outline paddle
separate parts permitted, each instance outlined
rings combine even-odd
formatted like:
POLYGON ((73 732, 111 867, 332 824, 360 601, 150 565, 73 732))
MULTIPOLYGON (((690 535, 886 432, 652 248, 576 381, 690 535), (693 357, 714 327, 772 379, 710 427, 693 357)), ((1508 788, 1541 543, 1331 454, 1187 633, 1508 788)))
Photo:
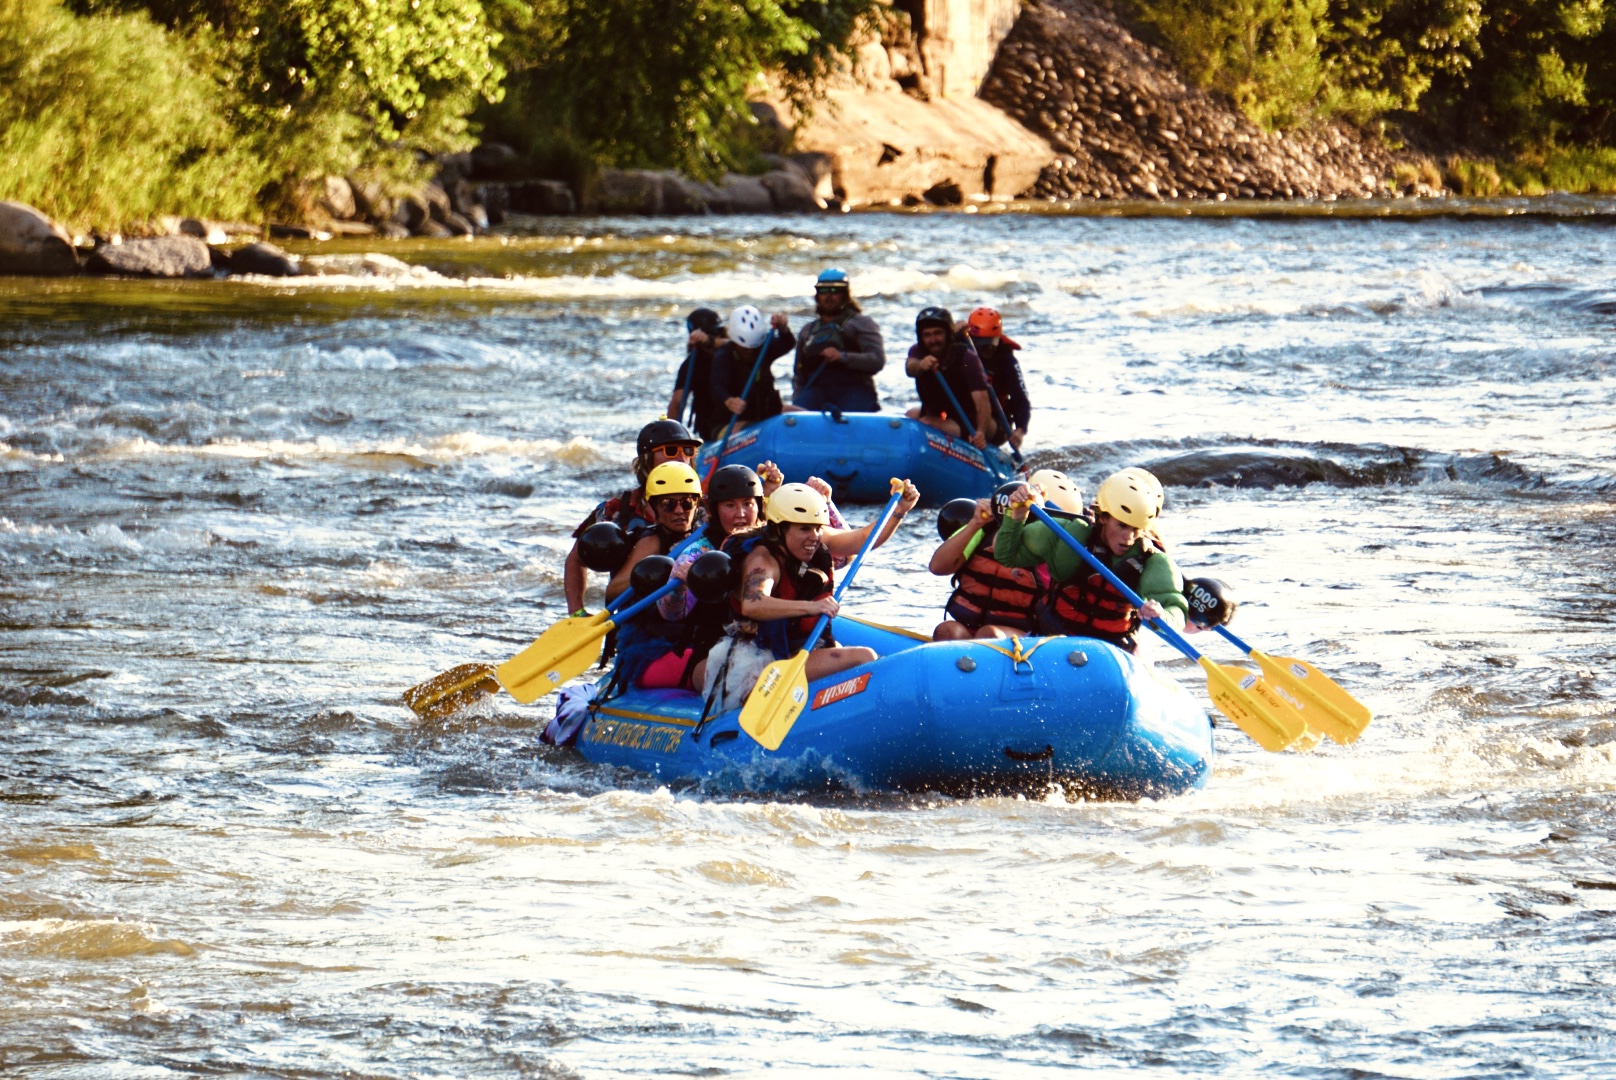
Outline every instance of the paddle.
MULTIPOLYGON (((829 616, 821 615, 814 625, 802 649, 790 658, 773 662, 762 672, 743 706, 739 718, 740 727, 769 751, 777 750, 800 714, 807 700, 806 667, 810 652, 830 622, 829 616)), ((833 594, 838 604, 867 553, 884 530, 887 522, 903 495, 904 481, 893 479, 891 497, 833 594)))
POLYGON ((956 413, 959 422, 963 425, 967 439, 975 436, 976 430, 970 419, 966 415, 952 389, 939 368, 931 372, 936 378, 956 413))
POLYGON ((1271 657, 1253 648, 1221 624, 1214 629, 1252 658, 1275 686, 1313 707, 1308 714, 1308 722, 1339 744, 1346 745, 1356 740, 1373 719, 1371 711, 1336 683, 1306 661, 1289 657, 1271 657))
POLYGON ((631 620, 682 583, 677 580, 669 580, 647 596, 618 611, 607 610, 593 615, 570 617, 554 625, 525 650, 495 669, 499 682, 519 703, 528 704, 584 673, 599 663, 602 639, 616 626, 631 620))
MULTIPOLYGON (((772 326, 759 349, 754 365, 740 397, 749 403, 749 397, 755 381, 764 363, 765 358, 775 336, 775 331, 772 326)), ((718 441, 706 475, 702 481, 704 488, 718 467, 728 438, 740 414, 732 413, 718 441)))
MULTIPOLYGON (((592 667, 600 653, 577 652, 591 641, 602 638, 620 621, 626 621, 645 607, 640 605, 629 611, 622 611, 634 601, 634 591, 626 591, 600 613, 570 616, 553 625, 521 653, 500 667, 480 662, 462 664, 408 689, 403 694, 404 702, 422 719, 439 719, 500 690, 506 668, 520 663, 521 667, 512 670, 512 677, 533 667, 543 674, 546 657, 560 656, 568 660, 568 670, 572 669, 580 658, 589 660, 553 685, 524 698, 512 691, 512 696, 525 704, 592 667)), ((647 599, 645 606, 680 584, 674 580, 647 599)))
MULTIPOLYGON (((1302 706, 1278 692, 1259 676, 1242 668, 1221 666, 1200 654, 1163 620, 1149 620, 1148 625, 1188 658, 1197 662, 1206 672, 1208 693, 1217 708, 1266 750, 1280 751, 1300 742, 1308 733, 1308 723, 1302 714, 1302 706)), ((1136 607, 1143 607, 1144 600, 1034 502, 1029 508, 1032 514, 1081 557, 1115 589, 1136 607)))
POLYGON ((691 420, 689 426, 693 429, 698 418, 695 415, 695 406, 691 393, 696 354, 696 349, 692 346, 687 352, 685 363, 685 378, 682 385, 679 415, 673 418, 683 422, 687 412, 691 420))
MULTIPOLYGON (((1020 471, 1026 472, 1025 462, 1018 448, 1007 440, 1012 427, 998 395, 992 387, 990 378, 989 396, 995 413, 995 417, 1006 435, 1008 448, 1014 463, 1020 471)), ((983 362, 985 372, 985 364, 975 343, 975 338, 967 334, 966 339, 979 361, 983 362)))

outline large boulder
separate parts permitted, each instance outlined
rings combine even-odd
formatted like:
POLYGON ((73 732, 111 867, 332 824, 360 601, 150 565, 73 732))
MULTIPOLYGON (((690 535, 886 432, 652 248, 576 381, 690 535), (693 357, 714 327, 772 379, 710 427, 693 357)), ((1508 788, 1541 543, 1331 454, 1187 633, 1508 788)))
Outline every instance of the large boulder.
POLYGON ((251 274, 280 277, 300 275, 302 271, 297 262, 276 245, 266 242, 257 242, 245 246, 229 254, 228 271, 235 274, 251 274))
POLYGON ((64 230, 35 208, 20 203, 0 201, 0 273, 57 276, 76 273, 79 268, 76 251, 71 240, 64 230))
POLYGON ((780 212, 803 212, 821 209, 823 204, 816 198, 814 187, 805 175, 793 167, 769 172, 760 177, 759 181, 771 197, 773 209, 780 212))
POLYGON ((734 174, 726 174, 718 186, 728 213, 769 213, 775 210, 773 198, 769 190, 759 178, 734 174))
POLYGON ((520 159, 516 150, 510 146, 502 143, 493 142, 481 144, 470 152, 473 178, 481 180, 495 180, 506 179, 516 175, 520 167, 520 159))
POLYGON ((540 215, 571 214, 576 212, 577 206, 572 190, 563 182, 554 180, 539 180, 512 184, 506 187, 506 209, 513 212, 540 215))
POLYGON ((324 186, 319 201, 321 207, 332 217, 338 220, 350 220, 359 216, 355 193, 348 180, 342 177, 329 175, 324 178, 324 186))
POLYGON ((671 215, 699 215, 708 213, 715 189, 710 185, 676 175, 664 176, 662 191, 662 212, 671 215))
POLYGON ((127 276, 171 278, 211 276, 213 268, 212 256, 206 243, 196 237, 181 235, 128 240, 120 244, 99 246, 86 262, 86 270, 91 273, 127 276))
POLYGON ((374 181, 356 182, 350 180, 349 184, 357 210, 361 216, 374 223, 386 222, 392 217, 395 207, 394 201, 387 193, 381 184, 374 181))
POLYGON ((662 212, 664 173, 650 170, 625 170, 608 168, 600 170, 584 196, 584 208, 586 212, 601 214, 623 214, 656 215, 662 212))
POLYGON ((838 196, 857 206, 895 202, 942 186, 957 185, 963 198, 1011 197, 1032 187, 1057 154, 1050 144, 996 107, 980 99, 952 97, 923 101, 904 93, 832 89, 827 102, 808 117, 795 142, 799 151, 821 154, 831 161, 838 196))

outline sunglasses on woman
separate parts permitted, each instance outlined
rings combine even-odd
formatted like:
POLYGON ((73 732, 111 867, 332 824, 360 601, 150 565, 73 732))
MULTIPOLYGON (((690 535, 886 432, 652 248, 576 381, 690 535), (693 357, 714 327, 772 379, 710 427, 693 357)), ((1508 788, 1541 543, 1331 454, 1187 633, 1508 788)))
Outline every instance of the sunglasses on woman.
POLYGON ((653 447, 651 452, 670 458, 693 458, 696 451, 694 447, 684 444, 667 444, 653 447))
POLYGON ((676 509, 693 509, 697 504, 697 497, 690 495, 669 495, 665 496, 658 496, 653 500, 655 507, 658 511, 676 509))

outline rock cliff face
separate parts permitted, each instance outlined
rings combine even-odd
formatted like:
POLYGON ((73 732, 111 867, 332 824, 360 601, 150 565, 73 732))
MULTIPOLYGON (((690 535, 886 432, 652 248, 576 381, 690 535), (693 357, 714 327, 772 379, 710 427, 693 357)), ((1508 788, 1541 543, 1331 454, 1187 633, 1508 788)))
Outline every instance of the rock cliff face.
POLYGON ((1398 157, 1344 124, 1290 134, 1267 134, 1222 100, 1190 86, 1165 54, 1134 37, 1102 0, 1031 0, 1001 45, 980 95, 1047 140, 1058 154, 1025 195, 1038 198, 1329 198, 1386 195, 1385 181, 1398 157))
POLYGON ((795 136, 796 148, 827 157, 835 196, 852 206, 924 201, 945 205, 990 198, 1009 198, 1032 186, 1056 154, 1049 144, 1006 113, 976 96, 983 78, 992 67, 999 43, 1017 22, 1022 0, 895 0, 878 36, 859 48, 857 70, 838 80, 795 136))

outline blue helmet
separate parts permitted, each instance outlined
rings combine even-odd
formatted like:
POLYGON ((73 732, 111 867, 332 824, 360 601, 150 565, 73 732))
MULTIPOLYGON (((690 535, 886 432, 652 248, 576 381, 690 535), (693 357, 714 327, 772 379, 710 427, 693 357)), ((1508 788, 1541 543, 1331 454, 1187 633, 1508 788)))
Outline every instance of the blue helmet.
POLYGON ((833 289, 850 290, 850 281, 846 272, 838 268, 830 268, 821 272, 816 279, 816 290, 823 290, 827 291, 833 289))

